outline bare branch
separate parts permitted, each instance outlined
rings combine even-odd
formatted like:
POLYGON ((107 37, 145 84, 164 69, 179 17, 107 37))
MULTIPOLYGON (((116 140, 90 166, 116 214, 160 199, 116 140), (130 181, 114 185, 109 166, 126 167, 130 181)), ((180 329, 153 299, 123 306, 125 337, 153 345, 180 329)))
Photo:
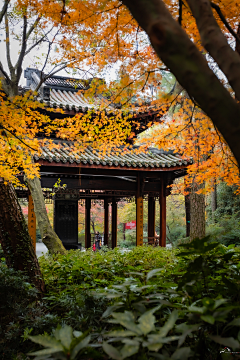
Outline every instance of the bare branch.
POLYGON ((39 15, 38 17, 29 29, 26 35, 26 39, 27 41, 29 37, 38 24, 41 18, 39 15))
POLYGON ((14 68, 11 61, 10 50, 10 38, 9 29, 8 16, 6 12, 5 14, 5 23, 6 39, 6 55, 7 59, 8 67, 10 71, 11 76, 14 75, 14 68))
POLYGON ((216 62, 227 78, 232 88, 235 92, 237 98, 240 98, 240 58, 238 54, 230 47, 226 38, 222 32, 214 16, 209 0, 187 0, 188 3, 194 17, 195 17, 197 25, 201 38, 202 43, 205 48, 213 58, 216 62))
POLYGON ((179 0, 179 14, 178 21, 181 26, 182 23, 182 7, 183 3, 182 0, 179 0))
POLYGON ((17 81, 19 81, 22 71, 22 64, 25 54, 27 42, 26 36, 27 30, 27 17, 25 14, 23 17, 23 30, 22 41, 22 45, 19 57, 15 66, 17 77, 17 81))
POLYGON ((44 81, 47 80, 47 79, 55 74, 60 71, 67 67, 68 65, 66 62, 64 65, 55 71, 54 72, 50 72, 48 75, 42 76, 41 77, 40 81, 35 90, 33 90, 37 92, 40 88, 44 81))
POLYGON ((222 13, 220 7, 212 2, 211 3, 211 7, 215 9, 217 12, 224 25, 225 25, 228 30, 239 43, 240 43, 240 39, 239 37, 234 31, 231 27, 222 13))
POLYGON ((44 64, 42 68, 41 73, 43 72, 45 68, 50 54, 52 44, 53 43, 49 41, 48 44, 48 49, 47 56, 46 56, 44 64))
POLYGON ((38 150, 33 148, 27 144, 20 138, 11 131, 5 127, 1 124, 0 125, 0 129, 5 129, 3 130, 7 131, 16 138, 27 147, 34 151, 36 151, 38 150))
MULTIPOLYGON (((149 36, 151 43, 157 54, 176 77, 179 83, 185 88, 188 93, 199 105, 213 121, 225 138, 239 163, 240 163, 240 149, 239 145, 240 131, 239 121, 240 115, 240 107, 221 83, 217 77, 209 67, 206 60, 179 24, 172 16, 162 0, 148 0, 146 6, 146 0, 121 0, 129 9, 141 27, 149 36)), ((223 49, 220 55, 225 59, 229 58, 223 49)), ((198 4, 199 0, 194 2, 198 4)))
POLYGON ((0 24, 2 21, 3 17, 4 17, 8 7, 8 5, 10 1, 11 0, 5 0, 4 3, 4 4, 0 13, 0 24))
POLYGON ((36 43, 32 45, 29 49, 26 50, 25 55, 26 55, 30 52, 46 38, 48 34, 52 31, 53 27, 48 31, 48 32, 37 41, 36 42, 36 43))
POLYGON ((6 80, 9 84, 11 84, 11 80, 8 75, 5 71, 2 66, 2 64, 0 61, 0 71, 4 76, 6 80))

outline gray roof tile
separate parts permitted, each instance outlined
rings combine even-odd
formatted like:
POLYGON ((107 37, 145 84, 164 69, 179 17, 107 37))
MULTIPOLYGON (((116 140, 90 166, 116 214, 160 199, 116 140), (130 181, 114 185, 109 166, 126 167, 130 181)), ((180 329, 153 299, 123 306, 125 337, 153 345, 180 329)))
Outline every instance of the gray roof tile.
POLYGON ((152 153, 151 151, 147 153, 137 153, 133 150, 129 151, 124 151, 120 149, 106 153, 105 155, 101 155, 99 151, 95 151, 90 147, 86 148, 84 152, 78 151, 75 149, 73 143, 64 141, 55 141, 59 145, 55 148, 49 149, 46 145, 42 147, 41 155, 35 155, 34 157, 37 162, 40 159, 47 160, 52 163, 57 162, 67 163, 67 162, 79 164, 82 163, 84 164, 97 165, 101 164, 105 166, 107 165, 119 167, 125 166, 134 168, 139 167, 163 168, 167 167, 169 168, 184 164, 185 165, 191 164, 193 160, 184 158, 178 155, 173 155, 172 152, 167 153, 157 149, 152 153))

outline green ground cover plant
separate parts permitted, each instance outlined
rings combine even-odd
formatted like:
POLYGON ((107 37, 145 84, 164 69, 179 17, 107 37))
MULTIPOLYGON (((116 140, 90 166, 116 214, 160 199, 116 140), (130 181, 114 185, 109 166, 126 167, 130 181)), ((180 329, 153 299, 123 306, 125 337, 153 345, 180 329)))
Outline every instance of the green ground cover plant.
MULTIPOLYGON (((47 291, 41 302, 35 299, 28 285, 22 300, 24 307, 22 315, 14 314, 12 322, 6 321, 6 331, 2 328, 1 343, 4 354, 3 359, 117 359, 165 359, 237 359, 224 347, 240 352, 240 308, 239 303, 240 289, 239 264, 240 254, 239 249, 214 242, 209 238, 200 240, 196 240, 189 244, 181 244, 180 249, 163 249, 144 246, 125 253, 121 250, 92 252, 69 251, 66 256, 47 256, 40 259, 41 267, 46 283, 47 291), (19 329, 17 333, 11 334, 13 325, 19 329)), ((11 277, 20 275, 10 273, 7 282, 11 282, 11 277)), ((1 266, 1 271, 8 271, 3 262, 1 266)), ((27 281, 22 277, 20 283, 27 281)))

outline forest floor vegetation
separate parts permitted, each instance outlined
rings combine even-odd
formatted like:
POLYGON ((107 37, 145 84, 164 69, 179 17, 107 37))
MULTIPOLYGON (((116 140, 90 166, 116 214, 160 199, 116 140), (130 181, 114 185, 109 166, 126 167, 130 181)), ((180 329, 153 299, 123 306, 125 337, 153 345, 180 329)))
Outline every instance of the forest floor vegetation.
POLYGON ((3 256, 0 263, 0 290, 1 294, 0 315, 0 352, 2 360, 47 359, 140 359, 144 360, 159 359, 233 359, 238 358, 228 350, 240 351, 240 308, 239 304, 240 290, 240 250, 232 245, 227 247, 207 237, 201 240, 197 239, 176 249, 154 248, 150 246, 138 247, 129 252, 123 252, 117 249, 94 252, 69 251, 66 255, 45 256, 40 258, 40 265, 47 289, 41 301, 35 289, 23 274, 7 268, 3 256))

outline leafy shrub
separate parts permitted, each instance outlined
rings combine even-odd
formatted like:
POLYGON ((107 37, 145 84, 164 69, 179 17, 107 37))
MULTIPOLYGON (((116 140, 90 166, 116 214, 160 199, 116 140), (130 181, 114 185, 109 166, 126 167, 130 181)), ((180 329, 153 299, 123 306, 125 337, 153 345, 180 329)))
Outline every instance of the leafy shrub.
MULTIPOLYGON (((183 252, 168 252, 164 249, 157 249, 139 248, 131 254, 126 254, 128 268, 131 263, 135 263, 136 267, 126 274, 122 282, 117 281, 117 285, 110 281, 109 286, 94 290, 95 296, 110 300, 111 304, 102 315, 98 331, 92 331, 92 340, 90 346, 95 347, 101 345, 103 351, 107 354, 109 359, 123 360, 129 358, 136 360, 140 359, 145 360, 160 359, 164 360, 191 359, 234 359, 231 353, 220 352, 226 347, 236 350, 240 349, 240 309, 239 304, 240 288, 239 265, 240 255, 239 251, 232 246, 226 247, 216 242, 212 242, 209 237, 201 240, 197 239, 189 244, 182 244, 183 252), (163 264, 161 268, 150 270, 149 265, 153 260, 150 255, 156 254, 157 262, 163 264)), ((119 252, 111 252, 107 261, 113 258, 119 262, 116 267, 119 271, 122 266, 120 260, 124 261, 119 252)), ((85 254, 89 258, 93 259, 91 254, 85 254)), ((96 253, 96 259, 102 255, 96 253)), ((60 359, 67 359, 66 355, 60 359)))
POLYGON ((46 309, 39 300, 37 290, 28 282, 28 278, 23 275, 21 271, 16 271, 12 269, 8 269, 3 262, 0 266, 0 292, 1 296, 0 307, 0 352, 2 360, 12 360, 16 354, 20 354, 26 350, 32 348, 32 344, 26 337, 29 332, 38 334, 37 333, 48 330, 57 326, 59 319, 56 319, 56 316, 46 313, 46 309))
POLYGON ((227 246, 231 244, 240 245, 240 219, 235 215, 230 216, 226 215, 223 215, 216 223, 208 225, 207 232, 210 236, 211 234, 211 238, 227 246))

